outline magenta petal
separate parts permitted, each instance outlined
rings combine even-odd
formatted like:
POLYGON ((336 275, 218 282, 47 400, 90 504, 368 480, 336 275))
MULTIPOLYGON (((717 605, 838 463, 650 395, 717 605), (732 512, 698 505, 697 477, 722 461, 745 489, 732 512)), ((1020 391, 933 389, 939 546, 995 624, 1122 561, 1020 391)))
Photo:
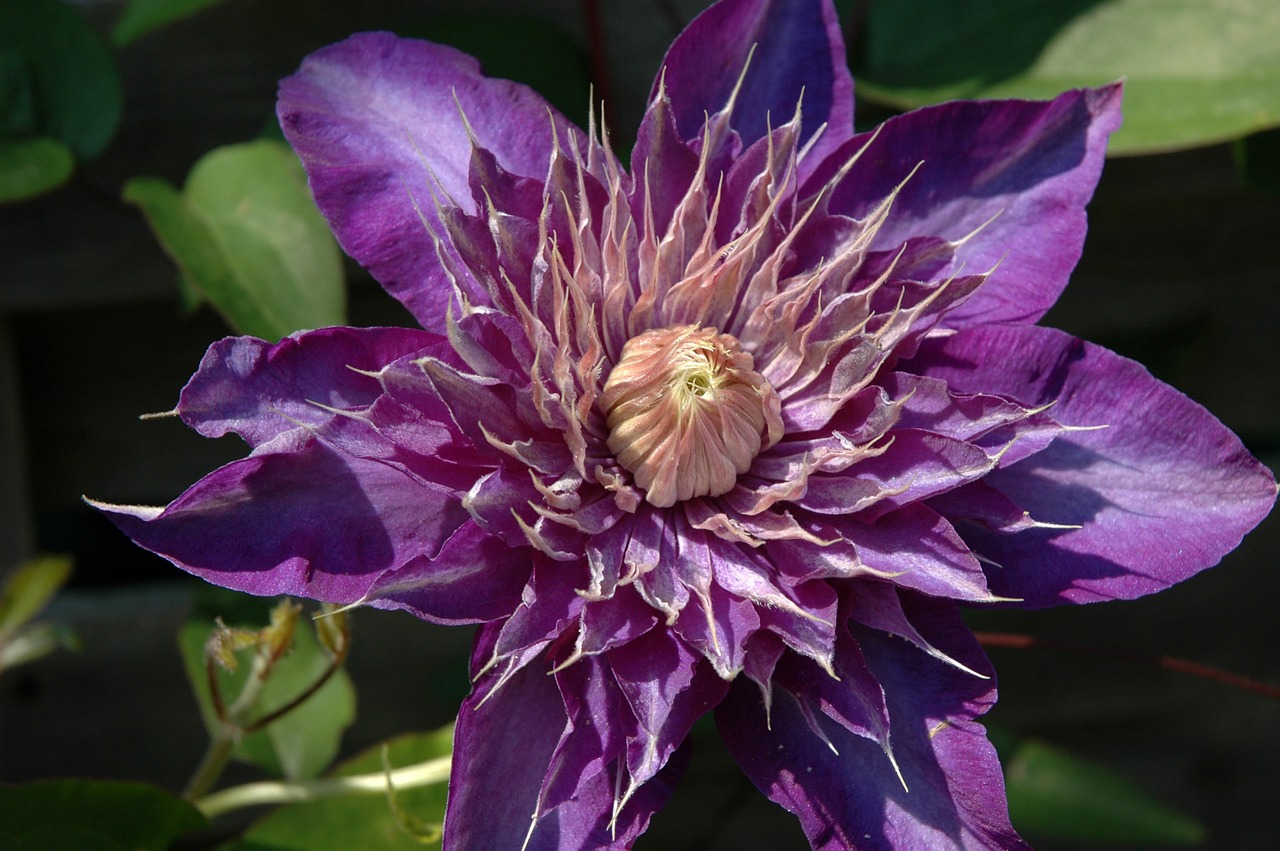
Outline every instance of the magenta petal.
POLYGON ((318 51, 305 59, 299 72, 281 82, 278 112, 285 135, 302 159, 319 205, 343 247, 411 310, 426 329, 443 329, 444 312, 452 291, 428 228, 443 236, 435 207, 437 200, 474 210, 468 179, 471 147, 460 111, 467 117, 480 145, 494 154, 507 171, 525 177, 544 178, 553 145, 553 121, 562 144, 574 144, 579 133, 538 95, 522 85, 482 77, 478 61, 449 47, 395 37, 389 33, 364 33, 318 51))
POLYGON ((849 137, 853 122, 853 82, 848 70, 838 19, 829 0, 729 0, 713 6, 697 17, 670 47, 664 61, 665 83, 682 136, 690 140, 701 132, 707 114, 714 115, 724 107, 754 45, 755 51, 730 123, 748 146, 767 133, 770 121, 775 128, 791 118, 802 95, 804 124, 801 141, 806 143, 823 122, 828 125, 811 161, 815 163, 849 137))
POLYGON ((943 237, 955 242, 982 228, 957 254, 967 273, 995 270, 981 288, 942 321, 949 327, 996 321, 1034 322, 1056 301, 1080 255, 1086 230, 1085 207, 1092 195, 1101 170, 1107 137, 1119 126, 1121 90, 1118 84, 1095 90, 1074 90, 1048 102, 1010 101, 956 102, 923 108, 888 120, 876 131, 856 137, 818 170, 817 180, 827 180, 856 150, 868 146, 831 199, 832 211, 861 217, 867 214, 919 165, 919 171, 907 182, 872 247, 892 251, 912 237, 943 237))
MULTIPOLYGON (((871 669, 883 686, 890 710, 892 752, 902 772, 902 781, 878 744, 820 716, 814 715, 830 745, 812 731, 797 702, 775 695, 769 725, 758 688, 746 681, 737 682, 716 713, 718 727, 739 764, 762 792, 797 816, 816 851, 899 851, 903 849, 986 849, 1008 851, 1027 848, 1009 825, 1000 766, 981 726, 972 721, 995 701, 991 682, 968 675, 920 651, 916 646, 858 626, 853 632, 871 669)), ((917 601, 931 610, 917 619, 930 624, 929 640, 975 669, 989 671, 989 664, 949 603, 917 601)))
POLYGON ((164 509, 98 505, 130 538, 180 567, 218 585, 264 596, 287 594, 336 603, 350 603, 361 599, 379 574, 417 555, 435 554, 445 539, 467 519, 454 494, 444 488, 423 484, 386 465, 341 455, 318 441, 308 440, 295 451, 258 454, 230 464, 208 475, 164 509))
POLYGON ((1063 434, 1045 450, 984 479, 1042 523, 1078 525, 1079 529, 1034 529, 1008 534, 965 526, 964 536, 985 556, 1002 566, 988 571, 991 588, 1003 596, 1022 598, 1028 606, 1137 597, 1164 588, 1214 564, 1269 512, 1277 495, 1273 475, 1253 458, 1236 437, 1201 406, 1151 376, 1141 365, 1053 329, 1021 326, 975 328, 926 344, 911 369, 942 379, 960 391, 1000 392, 1031 406, 1055 401, 1053 416, 1067 426, 1100 427, 1063 434))
POLYGON ((178 411, 186 423, 205 437, 219 437, 233 431, 254 447, 301 425, 316 426, 328 421, 333 414, 323 408, 354 409, 368 407, 382 391, 377 379, 361 372, 375 372, 400 357, 445 344, 443 337, 414 329, 390 328, 338 328, 297 333, 272 344, 254 337, 228 337, 210 346, 197 371, 182 391, 178 411))

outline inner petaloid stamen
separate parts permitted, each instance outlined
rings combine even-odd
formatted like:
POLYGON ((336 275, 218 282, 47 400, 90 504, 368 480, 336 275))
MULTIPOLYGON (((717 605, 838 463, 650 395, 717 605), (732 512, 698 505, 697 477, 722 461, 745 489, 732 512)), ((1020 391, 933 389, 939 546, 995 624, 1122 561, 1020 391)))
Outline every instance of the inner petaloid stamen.
POLYGON ((629 340, 606 382, 601 399, 610 432, 607 445, 621 466, 630 472, 649 503, 662 508, 698 496, 718 496, 730 490, 761 450, 773 445, 782 436, 781 405, 776 392, 754 368, 753 359, 736 338, 713 329, 691 325, 647 331, 629 340))

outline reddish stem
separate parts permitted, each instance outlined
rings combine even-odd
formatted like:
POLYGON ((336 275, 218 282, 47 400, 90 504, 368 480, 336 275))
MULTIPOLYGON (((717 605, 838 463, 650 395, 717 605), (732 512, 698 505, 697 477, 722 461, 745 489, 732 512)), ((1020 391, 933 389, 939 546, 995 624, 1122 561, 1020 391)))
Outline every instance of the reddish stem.
POLYGON ((1011 633, 977 632, 976 636, 983 647, 999 647, 1029 649, 1042 649, 1123 659, 1130 661, 1153 665, 1220 683, 1280 701, 1280 687, 1227 672, 1207 665, 1176 657, 1154 655, 1040 639, 1025 634, 1011 633))

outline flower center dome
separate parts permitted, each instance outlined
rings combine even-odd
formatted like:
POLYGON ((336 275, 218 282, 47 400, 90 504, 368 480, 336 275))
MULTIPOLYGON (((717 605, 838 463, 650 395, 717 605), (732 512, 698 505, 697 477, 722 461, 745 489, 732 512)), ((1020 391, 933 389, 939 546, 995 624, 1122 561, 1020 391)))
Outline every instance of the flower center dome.
POLYGON ((602 399, 609 429, 607 445, 619 463, 630 472, 650 504, 664 508, 698 496, 718 496, 730 490, 761 450, 773 445, 782 436, 781 403, 775 391, 754 368, 753 358, 734 337, 711 328, 691 325, 647 331, 627 341, 605 384, 602 399))

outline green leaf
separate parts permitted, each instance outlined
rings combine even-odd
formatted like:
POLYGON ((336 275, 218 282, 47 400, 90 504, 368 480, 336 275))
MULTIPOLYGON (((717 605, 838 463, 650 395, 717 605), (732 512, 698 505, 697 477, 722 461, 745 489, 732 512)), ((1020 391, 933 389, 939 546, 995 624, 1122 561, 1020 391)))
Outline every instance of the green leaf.
MULTIPOLYGON (((401 826, 401 820, 417 826, 443 824, 447 784, 441 783, 409 789, 397 789, 394 796, 398 814, 384 795, 368 795, 326 799, 281 807, 250 827, 241 842, 226 851, 252 851, 269 848, 279 851, 318 851, 359 848, 363 851, 419 851, 425 846, 424 837, 412 835, 401 826)), ((387 744, 389 764, 397 768, 448 755, 452 748, 452 727, 447 727, 434 732, 405 735, 392 740, 387 744)), ((382 746, 377 746, 340 765, 332 774, 337 777, 382 772, 382 746)))
POLYGON ((301 165, 287 146, 270 140, 217 148, 195 163, 182 193, 157 178, 133 178, 125 186, 123 199, 140 207, 166 252, 179 267, 183 281, 197 289, 240 332, 274 340, 301 329, 345 323, 345 297, 340 252, 308 192, 301 165))
POLYGON ((127 7, 112 31, 112 41, 118 46, 125 46, 144 34, 172 22, 188 16, 223 1, 221 0, 129 0, 127 7))
MULTIPOLYGON (((355 718, 355 690, 345 670, 339 670, 319 690, 298 707, 259 731, 245 737, 238 745, 235 754, 274 775, 294 779, 314 777, 328 767, 339 750, 342 733, 355 718)), ((297 697, 328 668, 330 659, 309 628, 296 629, 292 649, 275 665, 263 689, 254 718, 262 717, 297 697)), ((204 659, 205 642, 214 625, 205 617, 187 622, 180 630, 179 643, 184 663, 208 729, 215 733, 218 723, 209 690, 204 659)), ((219 669, 217 675, 225 703, 234 702, 253 666, 242 663, 233 674, 219 669)), ((224 618, 228 625, 260 629, 267 620, 265 608, 261 617, 243 617, 240 612, 228 611, 224 618)), ((255 603, 270 602, 245 597, 255 603)))
POLYGON ((1110 770, 1034 740, 1022 740, 1004 765, 1011 820, 1016 828, 1034 841, 1035 837, 1073 840, 1088 843, 1139 843, 1159 846, 1196 844, 1202 842, 1205 835, 1203 827, 1191 818, 1171 810, 1110 770))
POLYGON ((51 780, 0 788, 0 847, 52 850, 124 848, 147 851, 161 851, 182 834, 207 827, 208 821, 194 807, 166 791, 139 783, 79 780, 51 780))
POLYGON ((107 45, 78 13, 61 0, 5 0, 0 5, 0 66, 3 82, 0 92, 0 128, 11 141, 29 135, 54 137, 64 143, 80 159, 95 157, 109 143, 120 121, 123 98, 117 70, 107 45))
POLYGON ((905 108, 957 98, 1048 98, 1075 86, 1095 86, 1125 77, 1124 126, 1111 138, 1110 153, 1132 154, 1165 151, 1226 141, 1280 123, 1280 6, 1270 0, 981 0, 900 0, 870 4, 865 61, 857 68, 859 96, 905 108))
POLYGON ((71 558, 64 556, 45 556, 28 561, 22 564, 11 573, 0 587, 0 636, 26 624, 40 612, 70 577, 72 567, 71 558))
POLYGON ((22 200, 42 194, 56 188, 66 182, 74 169, 74 158, 69 148, 55 139, 43 137, 13 142, 0 142, 0 204, 22 200))

